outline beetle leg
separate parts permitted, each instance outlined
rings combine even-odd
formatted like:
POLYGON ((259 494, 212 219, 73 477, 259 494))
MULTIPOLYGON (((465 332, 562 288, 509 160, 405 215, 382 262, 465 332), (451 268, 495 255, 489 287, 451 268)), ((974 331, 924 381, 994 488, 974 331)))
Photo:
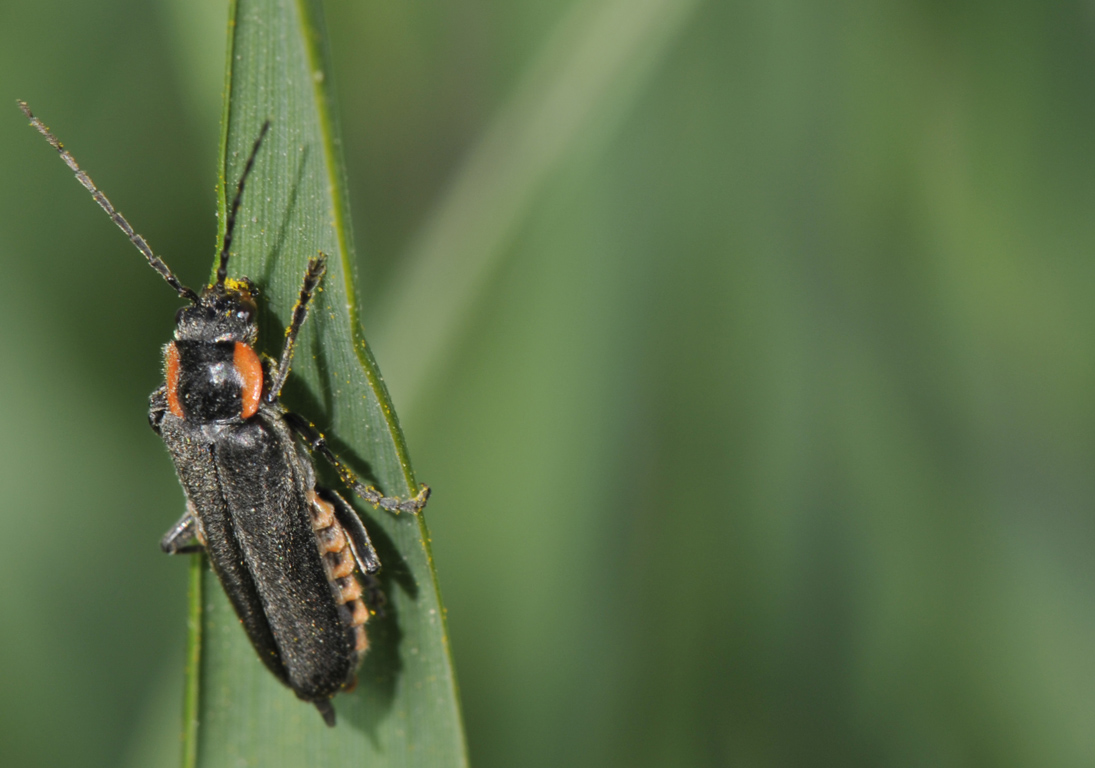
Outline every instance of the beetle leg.
POLYGON ((352 552, 362 574, 370 574, 379 570, 381 565, 378 555, 360 518, 341 496, 329 489, 316 486, 316 492, 322 498, 331 503, 334 508, 336 519, 347 535, 352 552))
POLYGON ((150 395, 149 406, 149 423, 152 429, 158 434, 160 433, 160 425, 165 415, 168 411, 168 407, 166 391, 166 384, 157 389, 150 395))
POLYGON ((198 552, 204 549, 203 538, 196 517, 192 514, 192 505, 188 502, 186 512, 180 519, 164 536, 161 541, 161 549, 168 554, 180 554, 198 552))
POLYGON ((384 496, 380 491, 359 481, 356 476, 330 449, 325 438, 312 423, 298 414, 286 411, 282 415, 292 430, 304 440, 312 451, 318 453, 335 468, 343 482, 363 499, 375 507, 381 507, 396 514, 403 512, 417 513, 424 507, 430 495, 430 488, 423 484, 419 493, 411 499, 384 496))
POLYGON ((290 369, 297 336, 307 316, 309 305, 324 274, 326 267, 326 255, 321 252, 318 257, 310 259, 301 288, 298 300, 293 309, 291 320, 286 330, 284 346, 276 373, 271 380, 271 385, 265 397, 267 402, 272 403, 277 401, 290 369))

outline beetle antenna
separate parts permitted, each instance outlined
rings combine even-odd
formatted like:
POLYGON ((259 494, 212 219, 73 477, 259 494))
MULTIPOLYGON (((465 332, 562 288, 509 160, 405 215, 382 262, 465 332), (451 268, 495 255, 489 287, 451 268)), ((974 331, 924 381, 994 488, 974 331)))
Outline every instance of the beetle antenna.
POLYGON ((216 284, 219 288, 224 285, 227 275, 227 265, 229 257, 229 251, 233 236, 237 213, 240 206, 245 185, 248 176, 252 170, 257 153, 270 126, 270 120, 266 120, 261 129, 259 135, 255 141, 237 185, 236 192, 229 210, 220 258, 217 273, 216 284))
POLYGON ((78 165, 72 156, 52 133, 30 110, 26 102, 18 101, 18 106, 33 126, 58 152, 65 163, 74 173, 77 179, 92 195, 95 200, 145 257, 150 264, 180 296, 194 303, 199 301, 198 295, 179 281, 162 259, 155 255, 142 236, 136 233, 124 216, 116 210, 109 200, 96 186, 88 175, 78 165))

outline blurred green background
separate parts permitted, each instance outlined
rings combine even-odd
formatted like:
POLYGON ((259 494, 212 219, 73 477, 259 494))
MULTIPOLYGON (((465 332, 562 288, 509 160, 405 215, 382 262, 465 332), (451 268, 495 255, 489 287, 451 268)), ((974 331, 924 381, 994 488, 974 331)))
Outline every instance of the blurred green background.
MULTIPOLYGON (((367 331, 402 418, 418 475, 436 489, 428 513, 475 766, 1042 766, 1095 764, 1095 5, 1063 2, 733 2, 726 0, 458 0, 448 3, 331 0, 327 5, 367 331)), ((186 561, 165 559, 156 544, 184 504, 168 458, 143 416, 178 302, 14 108, 26 98, 145 237, 189 285, 202 284, 212 259, 226 0, 5 0, 0 10, 0 266, 0 766, 146 766, 175 764, 185 628, 186 561)))

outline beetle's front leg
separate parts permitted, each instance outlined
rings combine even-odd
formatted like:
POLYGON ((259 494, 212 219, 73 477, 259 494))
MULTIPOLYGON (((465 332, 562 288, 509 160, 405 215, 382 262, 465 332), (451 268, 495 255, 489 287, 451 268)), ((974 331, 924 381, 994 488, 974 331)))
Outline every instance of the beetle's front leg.
POLYGON ((321 252, 318 257, 309 260, 304 280, 301 287, 298 300, 293 309, 290 323, 286 330, 284 346, 276 369, 272 377, 265 397, 267 402, 272 403, 276 402, 290 370, 298 334, 307 316, 310 303, 326 270, 326 255, 321 252))
POLYGON ((160 426, 164 417, 169 409, 166 391, 166 384, 157 389, 150 395, 149 402, 149 412, 148 417, 151 428, 158 434, 160 434, 160 426))

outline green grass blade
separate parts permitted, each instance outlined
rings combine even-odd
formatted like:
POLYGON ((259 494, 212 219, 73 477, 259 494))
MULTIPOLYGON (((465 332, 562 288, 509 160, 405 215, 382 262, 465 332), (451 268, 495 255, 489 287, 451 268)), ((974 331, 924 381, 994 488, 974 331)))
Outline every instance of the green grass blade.
MULTIPOLYGON (((322 251, 330 257, 327 276, 301 337, 284 401, 324 429, 343 458, 390 495, 411 495, 417 488, 400 429, 375 363, 361 333, 352 275, 353 254, 339 145, 332 108, 323 23, 317 4, 307 0, 238 0, 231 9, 220 204, 221 228, 225 219, 225 188, 230 196, 251 145, 265 119, 273 123, 248 184, 237 225, 230 276, 249 275, 261 288, 262 349, 276 355, 309 257, 322 251)), ((371 648, 361 670, 356 691, 335 698, 339 726, 329 730, 313 707, 300 701, 267 672, 256 657, 214 576, 204 568, 198 605, 201 633, 192 639, 192 655, 200 648, 200 663, 191 667, 199 688, 187 712, 188 766, 282 765, 463 766, 468 762, 442 608, 424 518, 404 515, 398 518, 358 503, 384 563, 383 584, 389 601, 385 617, 369 623, 371 648)))
POLYGON ((200 717, 201 649, 204 587, 203 580, 205 576, 206 564, 203 555, 192 556, 189 572, 188 628, 188 638, 186 660, 186 675, 183 706, 184 714, 183 755, 182 764, 184 768, 192 768, 196 765, 200 717))
POLYGON ((513 93, 462 164, 449 190, 402 259, 388 290, 368 317, 375 326, 374 343, 382 352, 389 378, 399 388, 401 406, 413 408, 428 380, 444 368, 446 354, 457 347, 465 319, 506 250, 506 244, 526 218, 546 180, 581 142, 609 137, 691 16, 702 0, 578 0, 546 40, 513 93), (431 296, 426 307, 421 300, 422 295, 431 296))

